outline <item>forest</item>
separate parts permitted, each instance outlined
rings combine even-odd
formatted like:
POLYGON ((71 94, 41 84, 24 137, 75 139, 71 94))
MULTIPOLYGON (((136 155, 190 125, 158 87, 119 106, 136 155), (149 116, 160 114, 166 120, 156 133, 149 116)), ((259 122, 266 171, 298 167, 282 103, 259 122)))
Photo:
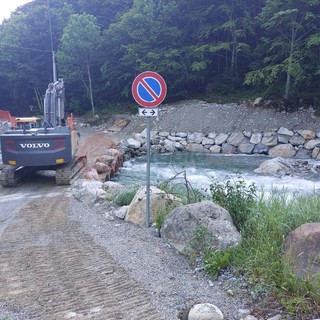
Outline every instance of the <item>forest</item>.
POLYGON ((168 91, 166 102, 184 99, 214 97, 218 95, 227 97, 233 94, 272 97, 294 102, 299 101, 320 109, 320 0, 67 0, 34 0, 14 10, 10 18, 0 23, 0 109, 8 110, 14 114, 25 115, 32 109, 41 112, 45 90, 53 78, 52 62, 55 57, 58 77, 65 80, 68 110, 77 114, 94 113, 98 110, 115 109, 121 106, 131 107, 135 104, 131 94, 131 86, 135 76, 144 71, 152 71, 160 73, 167 83, 168 91))

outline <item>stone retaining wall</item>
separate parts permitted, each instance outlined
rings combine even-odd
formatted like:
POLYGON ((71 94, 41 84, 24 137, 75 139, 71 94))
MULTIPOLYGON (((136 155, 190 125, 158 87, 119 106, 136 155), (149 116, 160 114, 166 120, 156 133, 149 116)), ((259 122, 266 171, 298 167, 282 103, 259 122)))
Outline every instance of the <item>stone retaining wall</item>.
MULTIPOLYGON (((160 153, 180 151, 233 154, 262 154, 269 155, 273 157, 293 157, 305 159, 312 158, 320 161, 320 132, 315 132, 311 130, 302 130, 292 131, 284 127, 279 127, 281 128, 266 130, 262 132, 247 130, 249 131, 226 133, 220 133, 212 132, 206 135, 199 132, 161 132, 151 131, 151 151, 160 153)), ((134 137, 123 141, 122 145, 126 149, 126 153, 131 153, 132 156, 138 156, 146 153, 146 129, 141 133, 135 134, 134 137)))

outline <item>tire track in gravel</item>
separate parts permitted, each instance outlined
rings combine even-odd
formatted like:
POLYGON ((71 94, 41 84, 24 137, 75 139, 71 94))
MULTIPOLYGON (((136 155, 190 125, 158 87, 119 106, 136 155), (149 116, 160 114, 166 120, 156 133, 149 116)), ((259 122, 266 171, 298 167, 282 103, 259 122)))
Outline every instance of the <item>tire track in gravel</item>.
POLYGON ((164 318, 151 306, 147 292, 140 285, 129 278, 125 270, 115 262, 109 254, 94 242, 88 234, 84 233, 78 223, 69 219, 68 214, 70 208, 68 199, 62 195, 50 198, 45 197, 29 201, 16 212, 10 223, 0 235, 0 304, 6 305, 10 309, 17 309, 22 310, 28 314, 28 319, 54 320, 67 319, 93 319, 116 320, 120 319, 141 320, 159 320, 164 318))

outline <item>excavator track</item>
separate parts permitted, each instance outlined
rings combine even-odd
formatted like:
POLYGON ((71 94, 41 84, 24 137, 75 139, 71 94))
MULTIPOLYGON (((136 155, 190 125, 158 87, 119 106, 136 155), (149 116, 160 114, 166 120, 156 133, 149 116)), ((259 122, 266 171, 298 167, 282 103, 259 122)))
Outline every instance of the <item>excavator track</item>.
POLYGON ((24 167, 20 167, 8 165, 4 165, 0 173, 0 184, 4 187, 16 187, 18 184, 20 182, 27 178, 27 176, 31 174, 30 168, 24 167))
POLYGON ((69 185, 71 184, 79 177, 86 167, 87 161, 87 157, 85 156, 79 156, 81 157, 76 157, 71 163, 64 165, 56 169, 56 184, 59 185, 69 185))

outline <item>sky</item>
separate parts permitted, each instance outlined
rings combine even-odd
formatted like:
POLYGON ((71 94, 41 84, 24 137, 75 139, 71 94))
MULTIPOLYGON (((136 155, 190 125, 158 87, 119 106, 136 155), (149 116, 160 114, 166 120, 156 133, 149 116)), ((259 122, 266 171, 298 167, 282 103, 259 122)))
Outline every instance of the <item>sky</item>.
POLYGON ((0 24, 5 18, 9 18, 11 13, 12 12, 18 7, 32 1, 33 0, 0 0, 0 24))

